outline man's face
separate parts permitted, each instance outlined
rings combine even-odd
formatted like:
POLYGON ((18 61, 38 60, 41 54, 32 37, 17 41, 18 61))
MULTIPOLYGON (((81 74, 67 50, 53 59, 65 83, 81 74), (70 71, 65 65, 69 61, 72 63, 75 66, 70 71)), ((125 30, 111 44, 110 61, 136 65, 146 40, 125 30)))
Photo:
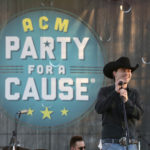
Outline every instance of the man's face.
POLYGON ((131 69, 123 68, 119 68, 118 70, 113 72, 114 78, 115 76, 115 81, 122 81, 127 83, 131 80, 132 74, 131 69))
POLYGON ((85 150, 85 145, 84 141, 77 141, 74 147, 71 148, 71 150, 85 150))

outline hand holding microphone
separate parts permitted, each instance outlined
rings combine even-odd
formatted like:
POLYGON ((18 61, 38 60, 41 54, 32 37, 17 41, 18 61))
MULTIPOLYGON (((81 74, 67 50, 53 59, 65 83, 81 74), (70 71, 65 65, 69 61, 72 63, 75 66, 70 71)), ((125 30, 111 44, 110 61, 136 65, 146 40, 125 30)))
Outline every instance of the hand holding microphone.
POLYGON ((122 81, 123 80, 118 80, 120 81, 116 82, 115 87, 116 92, 120 94, 121 98, 122 96, 125 103, 126 102, 128 101, 128 94, 126 89, 127 87, 127 83, 122 81))

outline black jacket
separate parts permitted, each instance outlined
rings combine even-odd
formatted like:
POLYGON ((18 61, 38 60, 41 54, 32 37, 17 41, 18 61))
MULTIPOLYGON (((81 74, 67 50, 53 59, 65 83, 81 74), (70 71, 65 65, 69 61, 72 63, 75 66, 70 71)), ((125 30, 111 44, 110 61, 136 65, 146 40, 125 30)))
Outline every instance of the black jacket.
MULTIPOLYGON (((95 109, 97 113, 102 114, 102 137, 103 139, 108 138, 113 138, 118 139, 124 136, 125 136, 125 128, 123 110, 123 103, 121 99, 119 94, 115 91, 115 86, 111 86, 102 88, 101 89, 98 94, 97 101, 96 106, 95 104, 95 109)), ((125 104, 125 105, 127 116, 129 131, 129 137, 132 138, 136 138, 136 134, 135 130, 136 121, 140 119, 143 112, 142 105, 139 96, 138 92, 134 89, 127 88, 128 96, 128 100, 125 104)))

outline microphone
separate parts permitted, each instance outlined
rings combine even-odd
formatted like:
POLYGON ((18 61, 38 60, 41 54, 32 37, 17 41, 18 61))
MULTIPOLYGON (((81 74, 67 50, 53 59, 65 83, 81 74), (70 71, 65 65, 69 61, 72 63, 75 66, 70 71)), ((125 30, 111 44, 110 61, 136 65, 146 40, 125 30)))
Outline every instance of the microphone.
POLYGON ((28 110, 22 110, 16 113, 17 114, 27 114, 28 112, 28 110))
POLYGON ((120 81, 119 81, 118 85, 121 86, 128 83, 121 81, 120 81))

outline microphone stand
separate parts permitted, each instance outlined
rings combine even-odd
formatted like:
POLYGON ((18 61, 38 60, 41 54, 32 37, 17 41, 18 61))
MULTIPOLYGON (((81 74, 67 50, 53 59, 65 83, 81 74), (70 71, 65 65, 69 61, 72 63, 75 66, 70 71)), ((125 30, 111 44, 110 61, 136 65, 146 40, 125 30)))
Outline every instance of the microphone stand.
POLYGON ((12 146, 12 150, 17 150, 17 143, 18 145, 17 136, 17 132, 18 122, 20 118, 21 114, 21 113, 16 113, 16 116, 18 114, 18 119, 16 119, 17 117, 15 117, 15 128, 12 133, 12 135, 9 145, 9 150, 11 150, 11 146, 12 146))
POLYGON ((124 117, 125 129, 126 143, 126 150, 128 150, 129 140, 129 131, 127 119, 126 108, 125 107, 124 98, 122 95, 121 97, 123 108, 124 117))

